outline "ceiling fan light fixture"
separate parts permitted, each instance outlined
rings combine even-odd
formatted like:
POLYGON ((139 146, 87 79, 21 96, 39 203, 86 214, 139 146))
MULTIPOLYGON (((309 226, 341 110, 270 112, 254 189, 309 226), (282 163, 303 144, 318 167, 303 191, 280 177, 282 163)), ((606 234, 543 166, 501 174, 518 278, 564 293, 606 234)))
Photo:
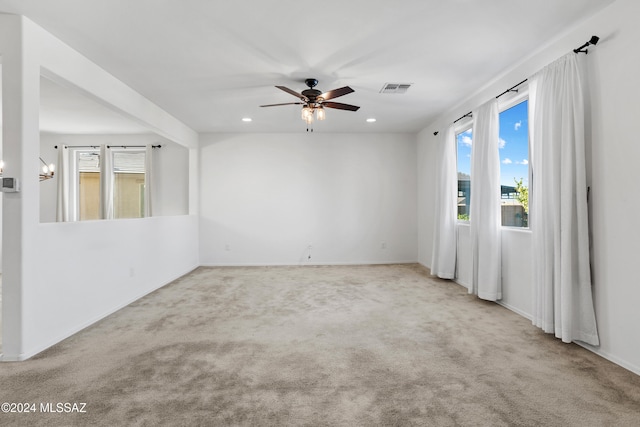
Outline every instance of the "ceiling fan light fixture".
POLYGON ((313 109, 308 106, 306 106, 302 108, 301 115, 302 120, 306 121, 308 123, 311 121, 309 120, 313 121, 313 109))
POLYGON ((317 119, 321 121, 321 120, 325 120, 325 113, 324 108, 320 107, 318 107, 317 110, 317 119))

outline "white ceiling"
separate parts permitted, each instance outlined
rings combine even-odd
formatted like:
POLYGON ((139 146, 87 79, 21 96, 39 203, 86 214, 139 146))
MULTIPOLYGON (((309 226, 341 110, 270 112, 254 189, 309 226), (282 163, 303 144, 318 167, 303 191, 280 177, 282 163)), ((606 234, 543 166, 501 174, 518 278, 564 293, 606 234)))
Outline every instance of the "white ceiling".
MULTIPOLYGON (((23 14, 199 132, 305 132, 306 126, 300 118, 299 106, 260 108, 261 104, 296 102, 296 98, 273 87, 280 84, 299 92, 304 89, 304 78, 318 78, 321 92, 349 84, 356 92, 334 100, 361 106, 358 112, 327 110, 327 120, 314 125, 316 132, 415 132, 550 39, 614 1, 610 0, 361 0, 325 0, 318 2, 294 0, 56 0, 0 0, 0 12, 23 14), (380 94, 380 89, 387 83, 413 83, 406 94, 380 94), (253 123, 242 123, 242 117, 252 117, 253 123), (377 123, 365 123, 368 117, 376 117, 377 123)), ((64 91, 52 89, 48 98, 43 95, 44 108, 56 111, 71 105, 60 100, 64 91)), ((59 128, 71 126, 58 114, 59 128)), ((75 113, 88 115, 92 108, 79 108, 75 113)), ((100 121, 100 115, 95 112, 86 121, 100 121)), ((105 125, 117 133, 117 120, 105 125)), ((592 35, 584 34, 584 40, 576 40, 576 47, 592 35)))
POLYGON ((131 134, 150 133, 149 129, 144 126, 101 104, 73 89, 61 86, 47 78, 41 77, 40 90, 41 101, 40 110, 40 129, 44 132, 62 134, 131 134))

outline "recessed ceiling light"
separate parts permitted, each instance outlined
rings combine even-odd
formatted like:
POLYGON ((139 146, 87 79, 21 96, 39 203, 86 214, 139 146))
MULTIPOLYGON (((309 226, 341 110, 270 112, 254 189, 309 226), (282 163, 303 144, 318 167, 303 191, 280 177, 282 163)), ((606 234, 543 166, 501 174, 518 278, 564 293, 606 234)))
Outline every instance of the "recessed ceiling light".
POLYGON ((376 122, 376 119, 374 118, 367 118, 366 121, 370 123, 376 122))
POLYGON ((246 122, 250 122, 253 120, 250 118, 246 117, 241 119, 243 120, 241 121, 246 122))

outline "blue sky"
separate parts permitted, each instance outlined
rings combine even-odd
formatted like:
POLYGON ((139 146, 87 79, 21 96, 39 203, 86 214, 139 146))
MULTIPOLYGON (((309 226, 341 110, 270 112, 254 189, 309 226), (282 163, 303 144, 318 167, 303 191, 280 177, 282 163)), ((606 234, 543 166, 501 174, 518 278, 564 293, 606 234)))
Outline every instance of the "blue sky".
MULTIPOLYGON (((524 185, 528 186, 528 137, 527 100, 507 110, 500 113, 500 127, 499 131, 500 143, 499 153, 500 157, 501 185, 515 186, 514 178, 518 180, 522 177, 524 185)), ((472 140, 472 133, 470 129, 457 135, 458 157, 458 171, 463 173, 470 174, 470 167, 472 140)))

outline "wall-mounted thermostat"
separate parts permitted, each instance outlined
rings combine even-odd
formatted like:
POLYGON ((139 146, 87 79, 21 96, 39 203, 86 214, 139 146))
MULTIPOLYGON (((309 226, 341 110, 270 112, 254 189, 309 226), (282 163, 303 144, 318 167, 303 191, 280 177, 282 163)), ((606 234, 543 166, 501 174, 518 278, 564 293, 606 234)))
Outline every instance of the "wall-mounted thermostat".
POLYGON ((5 192, 18 192, 20 191, 19 180, 16 178, 3 177, 2 180, 2 191, 5 192))

